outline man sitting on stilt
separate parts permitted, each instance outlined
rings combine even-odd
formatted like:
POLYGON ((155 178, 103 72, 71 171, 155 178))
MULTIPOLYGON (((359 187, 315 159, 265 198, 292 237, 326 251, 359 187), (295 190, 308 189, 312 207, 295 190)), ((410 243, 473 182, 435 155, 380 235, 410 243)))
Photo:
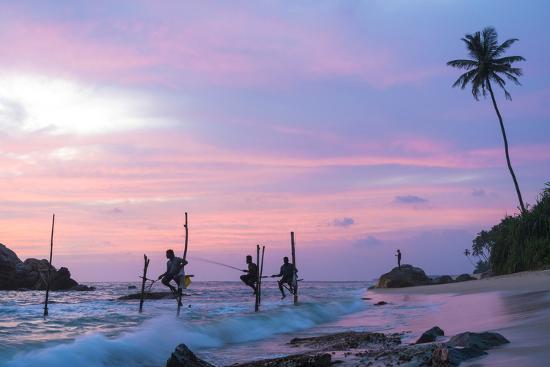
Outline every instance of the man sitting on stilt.
POLYGON ((246 258, 246 262, 248 265, 248 270, 241 270, 246 273, 248 274, 246 274, 241 276, 240 278, 243 282, 243 283, 252 288, 254 292, 254 296, 256 293, 256 284, 258 280, 258 266, 252 262, 252 256, 247 254, 246 258))
POLYGON ((182 260, 181 258, 175 256, 174 252, 171 248, 166 251, 167 265, 167 269, 165 273, 162 274, 158 277, 159 281, 162 277, 162 282, 165 286, 169 287, 174 296, 178 297, 178 289, 171 284, 171 281, 174 280, 178 286, 185 280, 181 278, 180 272, 183 266, 187 265, 187 261, 182 260))
MULTIPOLYGON (((294 264, 290 263, 288 257, 284 257, 283 262, 284 262, 280 269, 280 273, 272 275, 272 277, 282 277, 278 282, 279 288, 282 295, 281 299, 284 299, 286 296, 283 288, 286 283, 291 294, 294 294, 294 280, 295 276, 294 271, 294 264)), ((297 269, 295 271, 297 274, 297 269)))

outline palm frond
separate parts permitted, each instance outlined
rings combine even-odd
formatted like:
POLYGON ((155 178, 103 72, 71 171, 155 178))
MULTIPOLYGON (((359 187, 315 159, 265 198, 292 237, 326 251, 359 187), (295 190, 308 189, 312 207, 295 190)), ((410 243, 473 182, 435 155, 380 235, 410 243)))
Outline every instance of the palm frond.
POLYGON ((511 64, 515 62, 524 61, 526 61, 524 57, 520 56, 510 56, 501 58, 497 59, 494 59, 493 62, 501 64, 508 63, 506 64, 511 64))
POLYGON ((497 40, 498 36, 496 30, 492 27, 487 27, 482 30, 483 47, 484 53, 487 57, 488 56, 493 54, 497 48, 498 43, 497 40))
POLYGON ((447 63, 448 66, 451 66, 456 68, 469 70, 470 69, 477 66, 478 62, 476 61, 464 59, 459 59, 457 60, 452 60, 448 62, 447 63))
POLYGON ((505 80, 501 78, 498 74, 494 73, 490 73, 490 78, 496 82, 503 90, 505 93, 505 98, 509 100, 511 100, 512 99, 510 94, 507 90, 505 86, 506 84, 505 80))
POLYGON ((506 51, 511 45, 517 41, 519 40, 515 38, 513 39, 509 39, 505 41, 499 46, 497 47, 492 56, 495 58, 498 57, 506 51))
POLYGON ((503 74, 510 80, 514 82, 517 85, 521 85, 520 81, 517 78, 517 77, 508 72, 504 72, 503 74))
POLYGON ((486 95, 486 91, 485 78, 481 77, 479 73, 476 73, 474 77, 471 82, 472 86, 472 94, 476 100, 479 100, 479 96, 481 95, 485 97, 486 95))
POLYGON ((465 36, 462 40, 466 45, 469 54, 473 59, 480 60, 481 50, 480 34, 481 33, 477 32, 472 35, 470 34, 465 35, 465 36))
POLYGON ((461 89, 464 89, 467 84, 475 77, 477 71, 475 70, 470 70, 459 77, 452 86, 452 87, 456 87, 460 86, 461 89))

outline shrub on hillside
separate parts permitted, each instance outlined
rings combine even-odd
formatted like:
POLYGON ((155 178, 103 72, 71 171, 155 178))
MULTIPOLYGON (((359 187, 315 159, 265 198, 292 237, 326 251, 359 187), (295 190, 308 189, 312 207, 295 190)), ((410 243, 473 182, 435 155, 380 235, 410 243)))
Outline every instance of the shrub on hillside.
POLYGON ((498 224, 488 231, 481 231, 473 241, 472 254, 489 260, 493 274, 505 274, 529 270, 537 270, 550 265, 550 181, 539 197, 536 204, 526 212, 515 216, 507 216, 498 224))

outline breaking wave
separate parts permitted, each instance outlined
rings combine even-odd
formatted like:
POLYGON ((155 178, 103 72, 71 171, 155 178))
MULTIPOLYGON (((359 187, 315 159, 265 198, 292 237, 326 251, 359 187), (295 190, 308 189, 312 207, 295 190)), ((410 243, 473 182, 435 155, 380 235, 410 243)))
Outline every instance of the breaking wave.
POLYGON ((101 334, 92 334, 77 338, 71 342, 48 347, 25 353, 16 354, 12 359, 0 365, 7 367, 24 367, 37 365, 43 367, 84 366, 89 367, 118 366, 163 366, 177 344, 184 343, 191 349, 196 351, 209 348, 217 348, 229 345, 265 339, 276 334, 290 333, 311 328, 328 322, 335 321, 344 316, 363 310, 367 306, 359 298, 345 301, 321 303, 305 303, 296 307, 288 305, 255 314, 228 315, 215 320, 195 322, 185 317, 178 319, 166 316, 158 317, 146 321, 131 332, 125 333, 113 338, 107 337, 101 334))

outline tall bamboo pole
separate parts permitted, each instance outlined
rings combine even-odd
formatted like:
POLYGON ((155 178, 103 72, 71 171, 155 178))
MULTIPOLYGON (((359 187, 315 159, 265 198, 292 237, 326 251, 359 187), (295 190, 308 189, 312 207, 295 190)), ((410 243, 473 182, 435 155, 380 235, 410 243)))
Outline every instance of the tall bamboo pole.
POLYGON ((295 245, 295 239, 294 232, 291 232, 291 249, 292 257, 293 271, 293 275, 294 285, 293 283, 294 289, 294 304, 296 305, 298 302, 298 282, 296 270, 296 266, 295 245))
MULTIPOLYGON (((188 249, 188 238, 189 234, 188 223, 188 214, 189 213, 185 212, 185 222, 184 226, 185 230, 185 244, 183 256, 183 264, 182 262, 183 271, 185 266, 188 249)), ((178 294, 177 299, 178 303, 177 310, 177 317, 178 315, 179 317, 181 308, 182 302, 183 289, 185 284, 185 276, 184 276, 179 279, 178 288, 178 294)), ((185 275, 184 271, 180 272, 185 275)))
POLYGON ((256 277, 257 276, 255 291, 255 296, 256 294, 255 301, 255 312, 259 312, 259 303, 260 299, 259 290, 260 281, 259 276, 260 253, 260 247, 261 246, 257 245, 257 255, 256 259, 257 271, 256 277))
POLYGON ((258 280, 259 284, 259 301, 259 305, 261 305, 262 284, 263 270, 264 260, 265 250, 265 246, 262 246, 261 263, 261 265, 259 269, 259 276, 258 280))
POLYGON ((43 316, 45 317, 48 316, 48 305, 49 293, 51 281, 52 258, 53 252, 53 244, 54 232, 55 218, 55 214, 53 214, 52 219, 51 237, 50 244, 50 253, 48 271, 48 277, 46 293, 44 307, 44 312, 43 316))
POLYGON ((147 277, 147 272, 148 266, 150 261, 144 253, 144 267, 142 280, 141 295, 140 300, 139 313, 142 313, 143 305, 144 301, 145 285, 147 277))

